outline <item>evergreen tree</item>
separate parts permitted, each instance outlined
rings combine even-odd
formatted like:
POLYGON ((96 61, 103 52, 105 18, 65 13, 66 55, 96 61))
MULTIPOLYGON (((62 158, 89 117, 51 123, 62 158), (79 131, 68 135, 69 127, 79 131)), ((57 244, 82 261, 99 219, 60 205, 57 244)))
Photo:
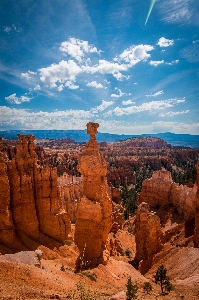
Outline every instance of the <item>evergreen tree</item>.
POLYGON ((164 289, 169 292, 172 290, 173 290, 173 285, 170 283, 169 278, 167 275, 167 271, 165 267, 162 265, 160 266, 159 266, 155 275, 154 274, 155 282, 156 284, 160 284, 161 288, 161 292, 164 293, 164 289))

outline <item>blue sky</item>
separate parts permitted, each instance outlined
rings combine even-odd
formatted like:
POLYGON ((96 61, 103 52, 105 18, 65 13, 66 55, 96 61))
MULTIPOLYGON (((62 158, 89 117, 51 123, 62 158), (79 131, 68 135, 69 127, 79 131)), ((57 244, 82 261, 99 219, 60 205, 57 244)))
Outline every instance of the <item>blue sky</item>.
POLYGON ((104 132, 123 134, 136 134, 166 132, 199 134, 199 0, 156 0, 146 25, 145 24, 151 0, 19 0, 1 0, 0 9, 0 130, 23 129, 85 129, 87 121, 99 122, 100 126, 99 131, 104 132))

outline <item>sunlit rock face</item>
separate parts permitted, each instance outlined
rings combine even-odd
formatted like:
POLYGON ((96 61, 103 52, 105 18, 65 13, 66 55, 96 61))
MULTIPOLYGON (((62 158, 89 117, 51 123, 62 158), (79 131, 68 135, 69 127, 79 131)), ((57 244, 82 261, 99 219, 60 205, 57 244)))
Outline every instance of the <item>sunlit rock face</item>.
POLYGON ((177 209, 180 214, 184 215, 185 219, 190 220, 188 219, 194 218, 195 214, 196 197, 196 192, 197 190, 196 185, 192 188, 182 185, 180 185, 172 181, 171 173, 163 169, 158 171, 154 171, 151 178, 143 180, 142 189, 138 199, 138 204, 143 202, 147 202, 151 208, 158 206, 166 206, 170 204, 177 208, 177 209))
POLYGON ((36 240, 39 238, 40 232, 58 241, 62 242, 67 238, 70 231, 70 222, 66 212, 61 209, 57 180, 57 173, 56 168, 42 167, 37 164, 38 157, 35 151, 34 136, 30 135, 18 135, 18 142, 16 148, 16 155, 10 161, 3 158, 2 153, 0 155, 0 193, 1 197, 0 206, 0 242, 7 244, 12 243, 15 237, 15 235, 21 232, 27 236, 36 240))
POLYGON ((149 205, 143 201, 138 207, 137 214, 136 212, 135 227, 136 254, 135 260, 139 265, 139 271, 143 274, 150 268, 151 264, 154 254, 158 253, 162 249, 162 244, 161 239, 162 235, 160 219, 156 214, 156 213, 149 210, 149 205))
POLYGON ((107 171, 107 166, 104 157, 99 152, 99 146, 95 137, 99 124, 91 122, 87 124, 87 132, 90 136, 90 139, 79 158, 78 168, 83 177, 83 195, 78 204, 78 207, 76 219, 75 242, 80 250, 80 255, 77 264, 77 268, 85 267, 84 268, 94 267, 101 263, 105 263, 108 255, 106 245, 108 234, 112 225, 112 208, 111 193, 107 183, 106 175, 107 171))
POLYGON ((194 241, 196 246, 199 247, 199 162, 198 162, 196 167, 197 171, 197 188, 196 199, 195 216, 195 226, 194 241))

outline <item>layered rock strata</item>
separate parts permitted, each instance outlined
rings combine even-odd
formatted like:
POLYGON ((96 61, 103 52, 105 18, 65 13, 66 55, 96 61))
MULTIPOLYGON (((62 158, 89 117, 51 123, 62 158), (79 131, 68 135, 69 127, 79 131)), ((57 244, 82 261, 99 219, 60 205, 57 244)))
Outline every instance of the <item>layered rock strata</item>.
POLYGON ((138 198, 138 204, 143 202, 147 202, 150 207, 162 206, 166 206, 170 204, 176 207, 179 213, 184 215, 186 220, 193 218, 195 214, 195 207, 196 203, 195 196, 197 191, 196 186, 192 188, 174 183, 172 180, 171 173, 163 169, 158 171, 153 172, 152 177, 144 180, 142 185, 142 189, 138 198))
POLYGON ((1 241, 6 244, 12 242, 14 238, 14 228, 12 219, 12 215, 10 207, 10 188, 9 181, 7 173, 7 167, 2 153, 1 152, 2 148, 1 141, 2 140, 0 137, 0 241, 1 241))
POLYGON ((16 148, 16 156, 10 161, 5 162, 1 154, 0 171, 0 193, 1 197, 0 206, 0 242, 7 244, 10 244, 14 240, 15 234, 21 232, 37 241, 41 233, 61 242, 67 238, 70 231, 70 222, 65 211, 61 209, 61 200, 59 197, 59 193, 57 181, 57 174, 56 169, 40 167, 37 163, 38 158, 35 151, 34 136, 28 135, 29 136, 18 135, 18 142, 16 148))
POLYGON ((87 133, 90 134, 90 139, 79 158, 79 163, 78 168, 83 177, 83 195, 78 204, 77 216, 76 219, 75 242, 80 251, 80 255, 77 261, 77 269, 93 267, 99 264, 105 262, 105 256, 107 260, 107 253, 106 244, 108 236, 112 223, 112 205, 110 189, 107 184, 106 174, 107 172, 107 166, 103 157, 99 152, 99 146, 96 140, 95 134, 97 133, 98 124, 91 122, 87 124, 87 133))

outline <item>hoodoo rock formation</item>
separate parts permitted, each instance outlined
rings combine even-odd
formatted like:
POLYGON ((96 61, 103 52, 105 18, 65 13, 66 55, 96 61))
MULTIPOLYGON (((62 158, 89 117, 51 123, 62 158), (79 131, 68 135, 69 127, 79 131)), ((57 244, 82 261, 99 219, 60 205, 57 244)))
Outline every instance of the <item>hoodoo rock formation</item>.
POLYGON ((196 198, 195 215, 195 226, 194 241, 197 247, 199 247, 199 162, 198 162, 196 167, 197 171, 197 189, 196 198))
POLYGON ((138 200, 138 204, 144 202, 148 203, 150 207, 161 206, 166 206, 170 204, 176 207, 179 213, 184 215, 185 219, 190 219, 194 217, 195 213, 196 197, 195 198, 197 189, 196 186, 192 188, 174 183, 172 180, 171 173, 163 169, 158 171, 154 171, 150 179, 145 179, 142 184, 142 189, 139 196, 138 200))
POLYGON ((97 123, 89 122, 87 125, 87 133, 90 134, 90 139, 79 158, 79 166, 78 164, 79 171, 83 176, 83 195, 78 204, 77 216, 76 219, 75 242, 80 251, 80 255, 77 261, 77 268, 79 269, 82 267, 86 268, 89 267, 94 267, 101 263, 105 263, 105 258, 108 254, 106 248, 108 234, 112 225, 112 205, 110 189, 107 184, 106 174, 107 172, 107 166, 103 157, 99 152, 99 147, 95 135, 99 126, 97 123))
POLYGON ((149 267, 154 254, 158 253, 162 249, 161 237, 162 235, 160 219, 156 214, 156 213, 149 210, 149 205, 143 201, 139 206, 136 214, 135 225, 135 233, 136 249, 136 253, 135 260, 139 263, 139 268, 142 274, 146 272, 147 267, 149 267))
POLYGON ((57 181, 57 174, 56 169, 47 167, 45 168, 38 165, 37 162, 38 157, 35 151, 34 136, 28 135, 29 136, 18 135, 18 142, 16 148, 16 156, 10 160, 5 160, 1 152, 0 157, 0 194, 1 198, 0 209, 0 241, 6 245, 12 243, 16 235, 18 236, 22 233, 36 241, 37 241, 41 233, 58 241, 62 242, 67 238, 70 231, 70 222, 65 211, 61 210, 61 206, 57 181))

